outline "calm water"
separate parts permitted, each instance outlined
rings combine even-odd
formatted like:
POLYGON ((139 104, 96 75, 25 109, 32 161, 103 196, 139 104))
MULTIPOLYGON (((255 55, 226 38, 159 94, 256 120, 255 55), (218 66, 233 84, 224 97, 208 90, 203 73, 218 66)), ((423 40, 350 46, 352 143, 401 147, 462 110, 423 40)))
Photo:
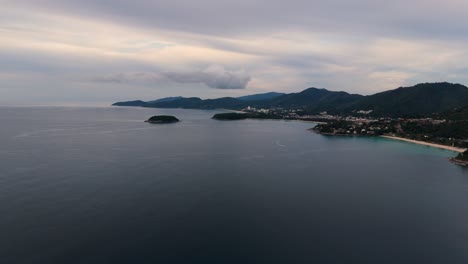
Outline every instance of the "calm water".
POLYGON ((311 123, 253 120, 221 122, 209 119, 215 111, 170 110, 129 108, 0 108, 0 263, 400 263, 468 263, 468 171, 446 161, 454 153, 385 139, 324 137, 307 131, 311 123), (183 121, 177 124, 151 125, 141 121, 154 114, 174 114, 183 121))

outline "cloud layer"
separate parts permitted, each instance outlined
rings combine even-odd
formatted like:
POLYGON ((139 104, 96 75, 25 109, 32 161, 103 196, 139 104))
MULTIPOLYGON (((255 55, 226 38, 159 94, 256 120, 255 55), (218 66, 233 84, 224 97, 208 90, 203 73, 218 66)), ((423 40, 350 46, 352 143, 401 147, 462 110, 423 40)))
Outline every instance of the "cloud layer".
POLYGON ((163 72, 159 73, 153 72, 129 72, 113 74, 101 77, 92 78, 92 81, 116 83, 153 83, 157 84, 166 81, 170 81, 178 83, 184 83, 188 84, 199 83, 206 85, 208 87, 216 89, 245 89, 251 78, 244 70, 232 71, 228 71, 223 66, 213 65, 201 71, 185 72, 163 72))
POLYGON ((0 15, 0 103, 43 103, 65 101, 114 101, 135 98, 150 100, 159 97, 176 95, 209 97, 232 96, 269 91, 295 92, 311 86, 367 94, 421 82, 442 81, 468 83, 468 26, 464 12, 468 7, 468 2, 463 0, 424 0, 404 1, 364 0, 292 1, 270 0, 240 0, 236 1, 208 0, 191 1, 187 0, 160 1, 94 0, 17 0, 2 2, 0 15), (91 82, 89 76, 97 76, 91 82))
POLYGON ((173 81, 183 83, 202 83, 211 88, 222 89, 245 89, 251 78, 247 75, 245 71, 241 70, 237 71, 228 71, 223 68, 225 67, 217 66, 211 66, 202 71, 181 73, 177 72, 167 72, 162 74, 173 81))

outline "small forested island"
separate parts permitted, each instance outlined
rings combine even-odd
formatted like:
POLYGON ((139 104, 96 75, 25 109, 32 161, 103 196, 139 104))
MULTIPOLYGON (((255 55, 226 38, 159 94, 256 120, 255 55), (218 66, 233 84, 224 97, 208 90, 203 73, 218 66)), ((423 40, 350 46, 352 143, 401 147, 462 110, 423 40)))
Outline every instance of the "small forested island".
POLYGON ((460 165, 464 166, 468 166, 468 150, 464 152, 459 154, 457 157, 451 159, 452 162, 457 164, 460 165))
POLYGON ((165 115, 160 115, 156 116, 153 116, 144 122, 146 122, 156 124, 172 123, 179 122, 180 120, 173 116, 165 115))

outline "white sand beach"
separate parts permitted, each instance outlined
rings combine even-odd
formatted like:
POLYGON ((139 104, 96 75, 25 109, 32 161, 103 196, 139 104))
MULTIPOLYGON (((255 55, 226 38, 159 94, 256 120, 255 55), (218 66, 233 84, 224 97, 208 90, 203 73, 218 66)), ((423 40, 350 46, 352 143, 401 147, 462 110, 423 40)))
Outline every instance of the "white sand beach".
POLYGON ((442 149, 448 150, 461 153, 466 151, 467 149, 460 148, 449 146, 438 144, 421 141, 413 140, 399 137, 389 136, 382 136, 380 137, 388 138, 390 139, 403 141, 416 144, 428 146, 437 148, 442 149))

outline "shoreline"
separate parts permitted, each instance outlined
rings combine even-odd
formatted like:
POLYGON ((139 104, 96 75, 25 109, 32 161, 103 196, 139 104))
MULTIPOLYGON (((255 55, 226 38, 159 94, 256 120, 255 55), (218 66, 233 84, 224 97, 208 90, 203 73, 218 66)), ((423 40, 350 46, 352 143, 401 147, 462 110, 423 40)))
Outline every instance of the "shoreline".
POLYGON ((453 163, 458 165, 468 167, 468 161, 462 160, 460 160, 456 158, 450 158, 449 160, 453 163))
MULTIPOLYGON (((292 118, 288 119, 289 118, 248 118, 246 119, 257 120, 273 120, 292 121, 303 122, 307 123, 322 124, 328 124, 328 122, 318 121, 308 120, 292 118)), ((239 110, 229 109, 223 108, 219 108, 214 110, 229 111, 237 113, 247 114, 250 112, 247 112, 239 110)), ((199 109, 192 109, 195 110, 201 110, 199 109)))
POLYGON ((384 136, 379 136, 381 137, 394 140, 402 141, 415 144, 427 146, 437 148, 451 151, 455 152, 462 153, 466 151, 466 149, 438 144, 421 141, 414 140, 400 137, 391 136, 387 136, 383 135, 384 136))

